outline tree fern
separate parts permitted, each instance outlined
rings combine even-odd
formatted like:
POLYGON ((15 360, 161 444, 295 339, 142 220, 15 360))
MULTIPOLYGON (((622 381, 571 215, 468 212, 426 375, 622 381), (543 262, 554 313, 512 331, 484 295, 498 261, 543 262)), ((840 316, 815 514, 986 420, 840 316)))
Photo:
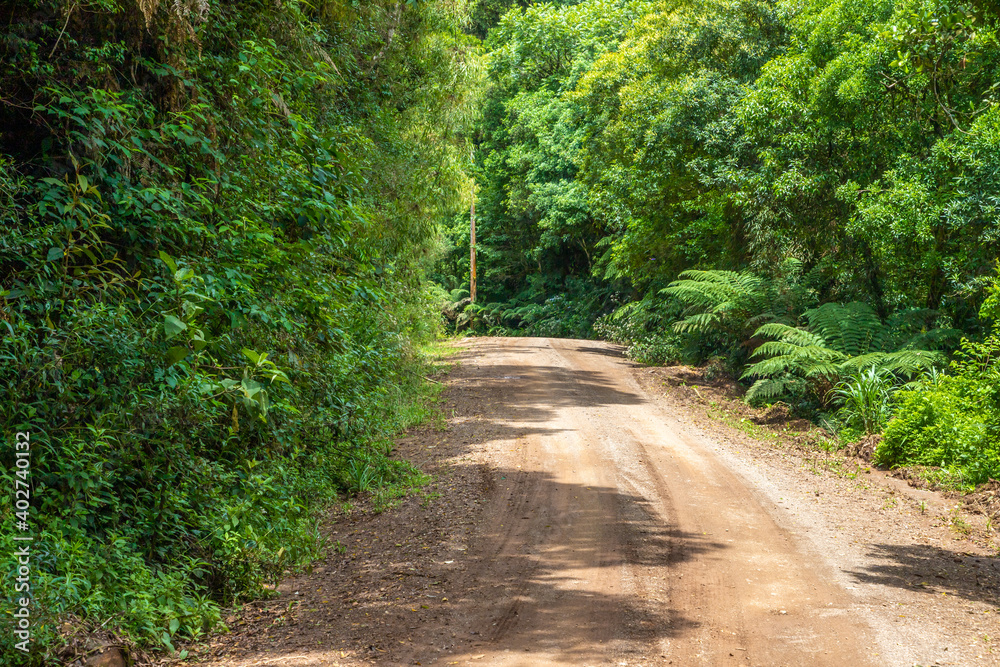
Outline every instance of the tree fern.
POLYGON ((785 393, 791 383, 806 384, 821 404, 827 404, 830 389, 849 376, 857 376, 862 370, 873 369, 874 373, 900 379, 910 378, 944 363, 944 357, 940 352, 916 348, 930 341, 940 341, 950 336, 950 330, 937 329, 910 335, 900 326, 901 318, 884 324, 867 304, 854 302, 846 304, 829 303, 803 313, 807 328, 798 328, 778 323, 768 323, 758 328, 754 336, 772 339, 758 346, 750 358, 760 360, 748 367, 743 377, 757 380, 745 396, 748 401, 770 400, 785 393))
POLYGON ((773 291, 765 280, 749 272, 688 270, 680 274, 679 278, 659 293, 672 297, 684 307, 681 318, 673 324, 674 331, 684 334, 694 334, 699 338, 713 340, 710 346, 730 351, 738 357, 732 361, 739 363, 745 355, 754 329, 762 323, 775 319, 771 309, 773 291))
POLYGON ((856 356, 872 351, 883 351, 890 342, 889 330, 867 304, 855 302, 845 304, 829 303, 807 311, 802 315, 808 323, 810 330, 822 338, 827 346, 837 350, 849 356, 856 356))
POLYGON ((747 272, 689 270, 681 273, 678 280, 673 282, 660 293, 675 297, 687 306, 687 316, 673 325, 678 332, 705 333, 722 328, 742 327, 752 317, 767 310, 767 301, 764 281, 754 274, 747 272))
POLYGON ((945 359, 943 353, 936 351, 906 349, 887 353, 871 353, 850 358, 842 364, 843 370, 849 373, 854 373, 862 369, 871 367, 911 378, 924 372, 943 365, 945 359))
POLYGON ((815 299, 815 293, 801 281, 802 264, 798 260, 790 258, 782 264, 776 276, 766 279, 748 271, 738 272, 719 270, 687 270, 660 293, 672 297, 684 306, 683 317, 673 325, 676 332, 722 338, 722 348, 732 350, 746 349, 761 324, 784 321, 790 324, 804 307, 815 299))

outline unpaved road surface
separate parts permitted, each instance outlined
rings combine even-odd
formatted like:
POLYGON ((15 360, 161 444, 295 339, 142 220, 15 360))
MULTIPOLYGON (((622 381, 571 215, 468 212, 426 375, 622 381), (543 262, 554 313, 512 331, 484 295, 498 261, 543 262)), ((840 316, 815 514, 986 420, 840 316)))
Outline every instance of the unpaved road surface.
POLYGON ((699 442, 679 436, 659 406, 645 398, 616 355, 590 342, 525 339, 502 341, 482 371, 511 385, 508 427, 521 437, 506 455, 509 483, 485 516, 480 569, 503 572, 513 585, 492 601, 501 611, 490 631, 492 644, 481 659, 497 665, 578 665, 640 659, 647 663, 726 665, 766 664, 867 665, 873 644, 865 623, 850 612, 851 598, 835 582, 823 562, 783 526, 767 499, 699 442))
MULTIPOLYGON (((465 665, 831 665, 998 664, 989 644, 972 645, 996 619, 995 580, 980 580, 959 600, 944 594, 941 626, 934 625, 935 600, 879 579, 881 565, 836 541, 838 528, 814 508, 821 491, 793 494, 732 447, 723 447, 706 434, 681 423, 677 411, 643 388, 632 365, 612 346, 594 342, 551 339, 478 339, 464 352, 449 384, 449 431, 415 438, 410 444, 428 456, 445 456, 438 488, 441 496, 360 522, 342 521, 333 534, 348 550, 341 562, 334 556, 324 574, 301 577, 283 585, 281 603, 298 611, 279 617, 248 646, 226 646, 214 654, 218 665, 452 664, 465 665), (916 623, 897 612, 910 602, 924 611, 916 623), (955 629, 969 623, 968 634, 955 629)), ((952 567, 996 568, 995 557, 946 551, 952 567)), ((849 543, 859 542, 873 526, 856 530, 849 543)))

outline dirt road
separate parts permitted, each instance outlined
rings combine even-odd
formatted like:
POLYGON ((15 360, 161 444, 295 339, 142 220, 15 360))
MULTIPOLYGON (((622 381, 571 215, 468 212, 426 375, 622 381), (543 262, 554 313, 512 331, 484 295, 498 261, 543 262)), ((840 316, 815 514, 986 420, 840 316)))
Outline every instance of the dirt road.
POLYGON ((536 339, 502 340, 481 367, 485 379, 504 384, 504 402, 496 405, 517 443, 500 457, 509 473, 503 492, 495 497, 482 522, 478 570, 511 582, 491 601, 496 610, 489 650, 450 658, 461 663, 483 653, 481 660, 494 665, 577 665, 639 660, 645 664, 764 665, 866 665, 874 643, 864 622, 850 613, 850 596, 836 584, 823 560, 786 529, 772 502, 697 441, 681 437, 670 425, 670 417, 645 397, 615 352, 592 342, 536 339))
MULTIPOLYGON (((342 521, 331 535, 347 553, 331 557, 327 570, 286 581, 272 617, 271 625, 216 652, 218 665, 670 665, 832 665, 997 664, 989 646, 971 646, 997 613, 992 580, 954 586, 941 609, 925 592, 897 592, 896 572, 873 557, 855 563, 840 531, 806 504, 818 505, 819 487, 793 498, 788 490, 729 448, 678 420, 678 413, 641 387, 631 364, 612 346, 594 342, 547 339, 477 339, 459 357, 461 366, 449 378, 448 432, 428 433, 401 444, 417 462, 442 461, 434 497, 373 517, 342 521), (937 628, 925 618, 930 614, 951 616, 937 628), (967 636, 953 632, 964 623, 970 624, 967 636), (925 617, 908 622, 920 608, 925 617)), ((934 556, 954 568, 998 566, 995 559, 974 559, 940 548, 934 556)), ((859 544, 867 532, 883 529, 865 525, 845 541, 859 544)), ((883 520, 858 510, 861 522, 883 520)), ((940 569, 922 555, 919 567, 940 569)), ((885 520, 900 523, 903 513, 885 520)))

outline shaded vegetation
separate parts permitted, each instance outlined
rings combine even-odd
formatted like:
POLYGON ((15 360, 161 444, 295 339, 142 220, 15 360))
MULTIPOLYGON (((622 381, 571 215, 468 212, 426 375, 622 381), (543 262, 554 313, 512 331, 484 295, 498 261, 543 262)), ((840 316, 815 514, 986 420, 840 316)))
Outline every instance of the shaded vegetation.
MULTIPOLYGON (((439 331, 439 316, 425 278, 438 246, 437 225, 466 206, 467 131, 480 72, 477 40, 467 34, 468 7, 450 2, 240 2, 129 0, 34 0, 3 5, 0 39, 0 302, 0 420, 4 435, 2 477, 13 488, 14 432, 31 433, 33 642, 30 656, 14 650, 11 632, 0 637, 5 664, 61 664, 59 631, 105 627, 153 649, 220 628, 220 605, 262 594, 264 585, 319 554, 315 510, 341 495, 417 483, 420 476, 406 464, 389 458, 391 434, 419 417, 425 397, 416 346, 439 331)), ((3 571, 14 571, 12 533, 4 531, 3 571)), ((3 598, 14 601, 13 578, 3 578, 3 598)), ((5 502, 0 517, 11 526, 13 505, 5 502)))

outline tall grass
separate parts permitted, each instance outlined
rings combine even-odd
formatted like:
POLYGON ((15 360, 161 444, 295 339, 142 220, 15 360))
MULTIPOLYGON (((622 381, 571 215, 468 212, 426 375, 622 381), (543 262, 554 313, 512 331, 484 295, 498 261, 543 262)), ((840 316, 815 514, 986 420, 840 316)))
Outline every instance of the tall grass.
POLYGON ((845 423, 864 432, 865 436, 881 432, 892 414, 891 397, 896 384, 892 374, 873 367, 858 372, 836 386, 832 392, 833 399, 844 402, 839 414, 845 423))

